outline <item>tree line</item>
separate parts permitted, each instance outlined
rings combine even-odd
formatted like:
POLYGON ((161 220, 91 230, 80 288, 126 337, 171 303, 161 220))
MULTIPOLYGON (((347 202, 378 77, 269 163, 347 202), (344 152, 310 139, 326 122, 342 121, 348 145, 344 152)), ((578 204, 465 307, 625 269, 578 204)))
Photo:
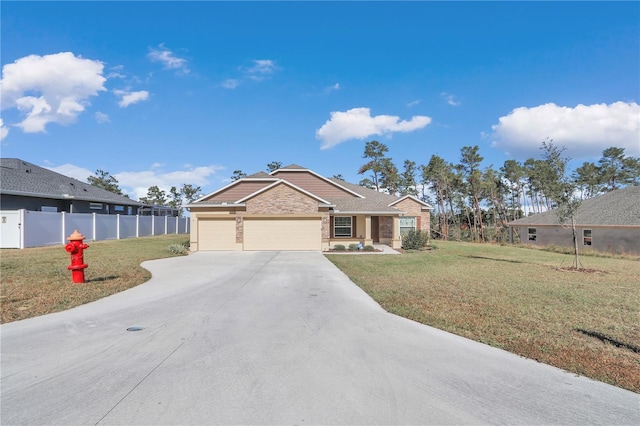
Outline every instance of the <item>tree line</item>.
POLYGON ((526 214, 539 213, 553 208, 573 206, 567 214, 572 215, 581 199, 587 199, 624 186, 640 184, 640 159, 626 156, 623 148, 612 147, 605 149, 597 163, 585 162, 573 171, 568 170, 569 157, 563 157, 565 148, 556 146, 550 138, 541 143, 541 156, 520 161, 509 158, 498 170, 492 165, 482 168, 481 164, 484 159, 480 154, 478 145, 461 147, 459 162, 452 163, 437 155, 432 155, 426 165, 417 165, 416 161, 404 160, 402 172, 387 155, 389 147, 375 140, 366 142, 363 157, 368 161, 359 168, 358 173, 367 176, 358 183, 372 189, 396 195, 413 195, 434 206, 432 229, 435 238, 480 241, 505 241, 507 237, 507 222, 521 218, 526 214))
MULTIPOLYGON (((179 188, 172 186, 168 193, 160 188, 156 185, 149 187, 146 196, 140 198, 139 201, 145 204, 157 206, 166 206, 178 209, 181 214, 182 204, 189 204, 201 196, 201 187, 190 184, 184 184, 179 188)), ((129 198, 128 194, 123 193, 116 178, 108 172, 98 169, 93 176, 87 177, 87 182, 92 185, 125 197, 129 198)))

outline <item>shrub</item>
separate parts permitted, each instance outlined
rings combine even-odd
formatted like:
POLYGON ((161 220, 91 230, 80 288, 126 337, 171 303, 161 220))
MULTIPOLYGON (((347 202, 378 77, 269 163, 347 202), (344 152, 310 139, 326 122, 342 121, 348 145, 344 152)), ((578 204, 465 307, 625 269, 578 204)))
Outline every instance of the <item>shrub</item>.
POLYGON ((375 249, 373 245, 368 245, 364 246, 363 250, 367 252, 371 252, 375 251, 375 249))
POLYGON ((356 243, 350 243, 348 247, 350 251, 358 251, 359 249, 359 245, 356 243))
POLYGON ((183 243, 173 243, 175 244, 170 244, 168 248, 168 251, 173 254, 178 254, 183 255, 187 254, 187 252, 188 246, 183 243))
POLYGON ((429 244, 429 235, 427 232, 419 230, 411 230, 402 236, 402 248, 406 250, 420 250, 429 244))
POLYGON ((345 251, 346 249, 347 248, 343 245, 341 244, 337 244, 334 246, 334 250, 337 251, 345 251))

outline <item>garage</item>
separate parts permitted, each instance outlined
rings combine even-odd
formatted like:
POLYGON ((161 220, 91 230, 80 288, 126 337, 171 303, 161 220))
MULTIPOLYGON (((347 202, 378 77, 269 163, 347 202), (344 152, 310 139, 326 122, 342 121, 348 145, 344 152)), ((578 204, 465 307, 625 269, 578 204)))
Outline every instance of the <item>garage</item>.
POLYGON ((198 221, 198 234, 199 250, 236 250, 236 227, 234 218, 200 218, 198 221))
POLYGON ((266 218, 245 218, 244 223, 244 250, 321 250, 322 236, 322 230, 321 219, 318 217, 306 217, 266 218))

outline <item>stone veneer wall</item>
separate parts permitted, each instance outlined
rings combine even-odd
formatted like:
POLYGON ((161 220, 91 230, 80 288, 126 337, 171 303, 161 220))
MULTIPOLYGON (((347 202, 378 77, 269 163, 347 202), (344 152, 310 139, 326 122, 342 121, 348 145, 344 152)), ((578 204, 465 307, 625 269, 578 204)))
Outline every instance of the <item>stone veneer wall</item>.
POLYGON ((399 209, 406 212, 405 216, 411 216, 420 217, 420 229, 426 231, 430 232, 430 213, 428 210, 422 211, 422 205, 410 199, 406 199, 394 205, 399 209))

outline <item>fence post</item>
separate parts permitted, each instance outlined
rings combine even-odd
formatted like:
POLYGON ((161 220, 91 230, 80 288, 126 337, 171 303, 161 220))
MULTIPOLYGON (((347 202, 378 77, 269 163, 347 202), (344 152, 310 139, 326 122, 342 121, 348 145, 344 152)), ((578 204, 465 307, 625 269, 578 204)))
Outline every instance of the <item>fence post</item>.
POLYGON ((139 238, 139 223, 140 215, 138 214, 136 214, 136 238, 139 238))
POLYGON ((94 212, 93 214, 92 212, 92 223, 93 241, 96 241, 97 235, 97 223, 96 225, 97 220, 96 215, 98 215, 94 212))
POLYGON ((117 219, 116 220, 116 239, 120 239, 120 214, 116 214, 117 219))
POLYGON ((152 214, 151 216, 152 220, 151 227, 151 235, 154 236, 155 234, 155 215, 152 214))
POLYGON ((67 212, 63 211, 61 213, 61 237, 61 244, 65 244, 66 226, 66 213, 67 212))
POLYGON ((165 218, 164 223, 164 235, 167 235, 168 233, 168 216, 163 217, 165 218))
POLYGON ((26 209, 20 209, 19 211, 20 231, 20 241, 19 246, 20 244, 20 249, 24 249, 24 243, 25 227, 26 229, 25 223, 26 209))
POLYGON ((176 216, 176 234, 179 234, 179 216, 176 216))

